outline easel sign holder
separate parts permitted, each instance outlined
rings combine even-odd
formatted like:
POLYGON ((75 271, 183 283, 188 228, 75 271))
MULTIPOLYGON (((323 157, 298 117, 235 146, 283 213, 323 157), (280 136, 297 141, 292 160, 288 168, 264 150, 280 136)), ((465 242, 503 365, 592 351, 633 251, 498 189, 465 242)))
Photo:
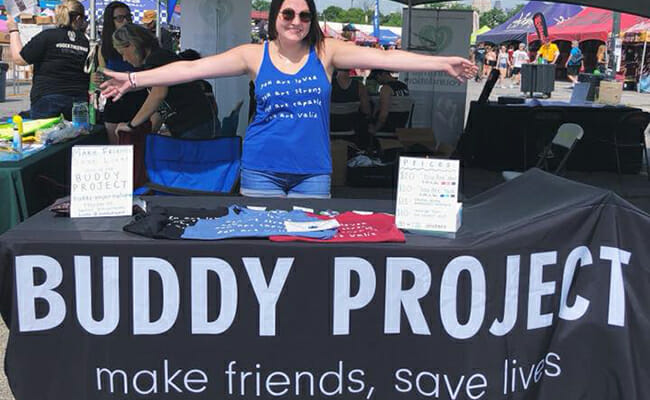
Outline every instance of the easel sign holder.
POLYGON ((459 174, 459 161, 455 160, 428 158, 400 157, 398 179, 396 209, 396 224, 398 228, 420 234, 453 238, 462 224, 462 203, 458 202, 459 174))
POLYGON ((72 151, 70 214, 71 218, 126 216, 132 215, 133 199, 133 145, 123 145, 121 146, 73 146, 72 151))

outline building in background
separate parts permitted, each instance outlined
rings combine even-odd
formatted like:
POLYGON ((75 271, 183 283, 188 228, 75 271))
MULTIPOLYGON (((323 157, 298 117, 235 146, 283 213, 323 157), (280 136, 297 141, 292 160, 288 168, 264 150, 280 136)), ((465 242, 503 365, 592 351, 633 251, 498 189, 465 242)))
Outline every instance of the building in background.
POLYGON ((472 3, 472 7, 482 13, 486 12, 492 9, 492 5, 491 0, 473 0, 472 3))

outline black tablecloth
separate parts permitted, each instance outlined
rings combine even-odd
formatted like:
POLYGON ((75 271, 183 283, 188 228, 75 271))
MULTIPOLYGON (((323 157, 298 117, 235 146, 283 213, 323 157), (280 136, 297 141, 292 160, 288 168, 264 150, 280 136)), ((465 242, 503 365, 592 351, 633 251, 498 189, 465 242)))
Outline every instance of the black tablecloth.
MULTIPOLYGON (((515 105, 483 104, 472 102, 465 131, 458 146, 465 165, 494 170, 524 170, 523 151, 524 135, 528 135, 526 169, 534 166, 541 151, 540 143, 548 143, 553 137, 557 128, 556 124, 531 123, 532 113, 550 108, 545 106, 532 107, 515 105)), ((565 114, 565 122, 578 123, 584 130, 584 137, 576 146, 567 163, 567 170, 584 171, 616 171, 616 160, 613 146, 607 143, 611 138, 612 132, 617 132, 621 142, 629 143, 634 140, 640 143, 642 132, 621 132, 617 123, 621 117, 628 113, 641 110, 635 108, 604 106, 586 107, 567 106, 559 107, 565 114)), ((620 150, 622 172, 636 173, 641 169, 642 155, 640 148, 625 148, 620 150)))
MULTIPOLYGON (((120 230, 131 218, 59 219, 44 211, 0 236, 0 308, 10 330, 6 356, 6 373, 16 400, 58 399, 97 400, 121 398, 192 399, 232 399, 281 398, 408 399, 432 398, 437 389, 441 398, 594 399, 642 400, 650 390, 650 380, 643 374, 650 352, 647 334, 650 330, 650 272, 647 268, 650 250, 645 237, 650 230, 650 217, 609 192, 533 170, 474 198, 465 205, 463 226, 455 239, 408 235, 406 243, 333 244, 275 243, 265 240, 179 241, 146 239, 120 230)), ((211 207, 235 203, 285 208, 295 204, 321 209, 393 211, 393 202, 362 200, 272 200, 241 198, 155 198, 150 202, 165 205, 211 207)))

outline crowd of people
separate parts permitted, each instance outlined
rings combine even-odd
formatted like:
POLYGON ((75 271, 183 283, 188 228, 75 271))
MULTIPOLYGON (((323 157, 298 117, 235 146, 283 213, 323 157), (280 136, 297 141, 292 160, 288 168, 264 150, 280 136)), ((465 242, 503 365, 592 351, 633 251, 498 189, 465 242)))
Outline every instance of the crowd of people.
MULTIPOLYGON (((558 45, 546 39, 536 51, 531 51, 525 43, 512 44, 502 44, 498 46, 482 42, 470 48, 470 59, 479 67, 475 80, 479 81, 488 76, 494 68, 500 72, 497 87, 506 88, 505 79, 510 79, 510 89, 520 85, 522 65, 530 63, 558 64, 561 54, 558 45)), ((585 69, 584 56, 577 41, 572 41, 571 49, 567 57, 563 58, 564 63, 560 66, 567 70, 567 76, 572 84, 577 83, 579 72, 585 69)), ((598 50, 597 59, 597 68, 600 72, 604 72, 606 67, 606 48, 603 44, 598 50)))

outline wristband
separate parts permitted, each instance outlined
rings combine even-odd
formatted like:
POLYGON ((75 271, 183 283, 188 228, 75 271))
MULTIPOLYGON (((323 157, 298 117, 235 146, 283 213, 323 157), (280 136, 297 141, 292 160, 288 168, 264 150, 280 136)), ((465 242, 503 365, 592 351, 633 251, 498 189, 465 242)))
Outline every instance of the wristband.
POLYGON ((134 72, 130 72, 127 74, 130 84, 131 88, 136 88, 137 83, 136 82, 136 77, 134 72))
POLYGON ((12 29, 8 31, 10 32, 8 33, 19 32, 19 30, 17 29, 12 29))
POLYGON ((136 125, 135 127, 132 123, 132 121, 130 121, 127 123, 127 127, 128 127, 133 130, 134 129, 136 129, 136 125))

